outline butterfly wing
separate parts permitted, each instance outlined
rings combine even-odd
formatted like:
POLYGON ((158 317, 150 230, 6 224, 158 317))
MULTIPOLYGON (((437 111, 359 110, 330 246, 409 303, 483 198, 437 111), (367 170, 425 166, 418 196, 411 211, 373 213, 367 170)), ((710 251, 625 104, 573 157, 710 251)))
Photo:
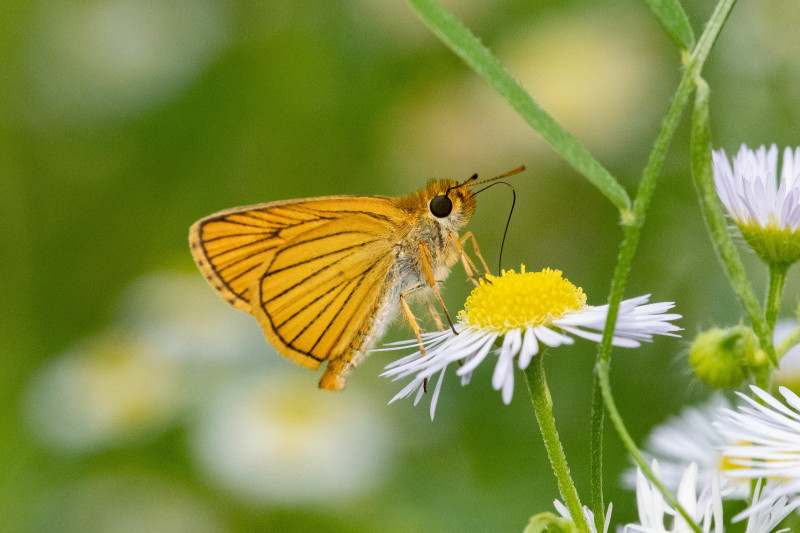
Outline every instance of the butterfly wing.
POLYGON ((385 289, 385 282, 393 262, 392 250, 396 242, 396 233, 403 220, 403 213, 390 199, 381 197, 338 197, 333 197, 277 202, 227 210, 200 220, 190 229, 190 244, 196 263, 211 284, 223 298, 236 308, 253 314, 259 321, 269 342, 283 355, 304 366, 315 369, 324 361, 358 349, 385 289))
POLYGON ((264 271, 255 289, 252 312, 258 319, 269 341, 285 356, 304 366, 316 369, 322 361, 338 357, 346 352, 359 349, 368 329, 364 327, 377 311, 384 290, 384 284, 393 262, 392 251, 393 244, 387 235, 380 235, 383 224, 365 216, 353 216, 335 221, 305 233, 277 253, 264 271))

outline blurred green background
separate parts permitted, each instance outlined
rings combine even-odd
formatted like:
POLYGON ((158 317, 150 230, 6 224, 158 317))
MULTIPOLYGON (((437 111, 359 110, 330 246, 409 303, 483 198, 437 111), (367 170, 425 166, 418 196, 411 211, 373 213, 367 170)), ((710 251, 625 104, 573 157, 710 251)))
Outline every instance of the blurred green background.
MULTIPOLYGON (((386 406, 401 385, 377 377, 392 355, 376 353, 354 373, 343 395, 317 391, 318 376, 283 359, 266 344, 255 321, 218 300, 194 267, 187 245, 188 228, 193 221, 223 208, 274 200, 336 194, 407 195, 433 177, 493 176, 525 163, 527 172, 511 179, 518 197, 503 259, 505 268, 557 268, 587 292, 591 304, 604 304, 621 234, 615 212, 603 197, 561 160, 486 86, 423 27, 404 3, 396 0, 279 1, 173 0, 103 0, 0 3, 0 295, 0 336, 4 350, 0 379, 0 530, 44 532, 445 531, 521 531, 530 515, 551 509, 557 493, 521 378, 509 407, 489 385, 491 368, 479 369, 470 387, 461 388, 450 374, 432 424, 425 400, 416 408, 406 401, 386 406)), ((453 0, 445 2, 499 57, 542 105, 580 139, 632 194, 679 76, 680 57, 642 2, 589 1, 453 0)), ((616 350, 612 374, 617 400, 635 438, 709 391, 690 377, 685 360, 687 340, 704 327, 736 323, 742 315, 709 246, 689 175, 685 124, 670 151, 631 275, 627 296, 651 293, 655 301, 676 301, 685 339, 660 338, 638 350, 616 350)), ((739 4, 709 59, 705 75, 711 86, 714 145, 733 153, 740 143, 798 145, 800 74, 795 32, 800 6, 791 0, 739 4)), ((588 492, 588 436, 594 345, 580 341, 547 354, 546 365, 561 434, 580 492, 588 492)), ((494 265, 511 200, 507 191, 496 188, 481 195, 471 226, 490 264, 494 265)), ((635 519, 634 496, 618 484, 628 462, 611 428, 606 447, 606 489, 618 524, 635 519)), ((445 287, 450 308, 458 309, 470 287, 457 267, 445 287)), ((714 3, 686 2, 696 32, 714 3)), ((797 275, 791 270, 784 310, 790 315, 798 302, 797 275)), ((764 286, 765 270, 744 253, 759 290, 764 286)), ((384 340, 407 338, 411 332, 398 321, 384 340)))

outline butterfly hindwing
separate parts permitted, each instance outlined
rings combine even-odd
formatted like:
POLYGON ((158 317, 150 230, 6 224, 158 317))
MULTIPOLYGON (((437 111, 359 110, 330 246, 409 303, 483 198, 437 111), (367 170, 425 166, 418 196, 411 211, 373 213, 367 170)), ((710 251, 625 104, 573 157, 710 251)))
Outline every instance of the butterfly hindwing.
POLYGON ((363 337, 366 322, 375 310, 381 297, 385 293, 384 284, 393 263, 392 250, 393 244, 383 222, 361 215, 352 215, 306 232, 278 252, 263 273, 254 290, 257 297, 252 302, 252 312, 259 320, 269 340, 284 355, 305 366, 316 368, 323 361, 359 347, 352 344, 358 333, 363 337))
POLYGON ((396 241, 393 233, 401 223, 403 214, 389 199, 381 197, 346 197, 338 196, 276 202, 226 210, 200 220, 190 229, 190 241, 193 257, 208 281, 223 298, 236 308, 254 315, 262 326, 269 342, 283 355, 304 366, 316 369, 321 362, 351 348, 354 338, 364 327, 368 312, 373 311, 384 289, 383 283, 392 265, 391 249, 396 241))

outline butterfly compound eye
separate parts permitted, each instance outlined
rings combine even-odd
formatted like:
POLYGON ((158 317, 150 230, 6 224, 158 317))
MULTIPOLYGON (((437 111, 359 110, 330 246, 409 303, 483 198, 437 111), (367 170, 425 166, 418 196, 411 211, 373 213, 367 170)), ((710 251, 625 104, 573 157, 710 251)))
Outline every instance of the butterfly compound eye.
POLYGON ((452 201, 445 195, 438 195, 431 200, 429 207, 431 213, 438 218, 442 218, 447 216, 451 213, 453 206, 452 201))

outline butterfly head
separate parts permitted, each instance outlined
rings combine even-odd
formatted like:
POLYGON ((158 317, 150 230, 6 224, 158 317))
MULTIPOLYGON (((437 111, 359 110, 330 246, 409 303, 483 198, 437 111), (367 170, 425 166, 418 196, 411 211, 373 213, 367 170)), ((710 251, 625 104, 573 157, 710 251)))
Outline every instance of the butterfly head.
POLYGON ((462 227, 468 222, 475 210, 476 200, 473 193, 468 189, 469 181, 460 184, 454 180, 444 179, 430 182, 424 193, 427 209, 427 215, 449 229, 456 231, 462 227))

